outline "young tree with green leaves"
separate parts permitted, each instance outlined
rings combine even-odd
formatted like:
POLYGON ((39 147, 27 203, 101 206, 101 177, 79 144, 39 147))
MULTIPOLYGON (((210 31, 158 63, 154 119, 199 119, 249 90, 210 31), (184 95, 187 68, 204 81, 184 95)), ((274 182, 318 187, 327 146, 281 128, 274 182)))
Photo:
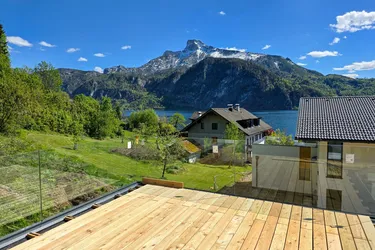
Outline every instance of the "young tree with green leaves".
POLYGON ((170 117, 169 122, 177 129, 181 127, 184 127, 185 125, 186 120, 184 116, 181 114, 179 113, 175 113, 170 117))
POLYGON ((172 162, 181 157, 184 151, 177 131, 174 126, 168 123, 164 122, 159 122, 156 133, 156 140, 155 140, 157 151, 158 149, 160 160, 163 165, 163 170, 161 178, 165 178, 165 173, 168 164, 172 162))
MULTIPOLYGON (((225 138, 231 140, 233 140, 233 148, 232 155, 229 168, 231 166, 236 156, 236 151, 237 145, 241 145, 242 142, 243 144, 244 136, 245 138, 244 134, 238 127, 234 122, 230 122, 226 127, 225 132, 225 138)), ((245 145, 242 146, 245 147, 245 145)))
POLYGON ((38 75, 42 81, 42 82, 44 86, 47 90, 56 91, 60 91, 61 89, 62 81, 59 72, 51 64, 44 61, 43 61, 37 65, 34 69, 34 73, 38 75))

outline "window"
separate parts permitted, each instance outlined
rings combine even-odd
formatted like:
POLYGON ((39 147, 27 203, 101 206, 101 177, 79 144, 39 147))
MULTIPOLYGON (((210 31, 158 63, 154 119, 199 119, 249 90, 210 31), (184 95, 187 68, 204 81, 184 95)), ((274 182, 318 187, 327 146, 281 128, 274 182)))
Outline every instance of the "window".
POLYGON ((204 129, 204 123, 201 123, 201 129, 204 129))
POLYGON ((338 190, 328 189, 326 191, 326 209, 333 210, 341 210, 342 208, 342 191, 338 190))
POLYGON ((330 178, 337 178, 342 179, 342 172, 343 168, 342 164, 343 154, 343 143, 341 142, 328 142, 327 151, 327 177, 330 178))
POLYGON ((212 130, 218 130, 218 123, 212 123, 212 130))

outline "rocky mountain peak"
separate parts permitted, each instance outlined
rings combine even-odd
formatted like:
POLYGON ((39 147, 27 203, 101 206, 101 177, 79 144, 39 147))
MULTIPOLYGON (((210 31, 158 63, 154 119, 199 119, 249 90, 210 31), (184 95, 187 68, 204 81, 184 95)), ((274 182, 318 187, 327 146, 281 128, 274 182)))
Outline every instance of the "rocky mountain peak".
POLYGON ((203 42, 199 40, 194 39, 192 40, 188 40, 185 48, 184 51, 194 51, 199 50, 204 47, 207 47, 207 45, 203 43, 203 42))

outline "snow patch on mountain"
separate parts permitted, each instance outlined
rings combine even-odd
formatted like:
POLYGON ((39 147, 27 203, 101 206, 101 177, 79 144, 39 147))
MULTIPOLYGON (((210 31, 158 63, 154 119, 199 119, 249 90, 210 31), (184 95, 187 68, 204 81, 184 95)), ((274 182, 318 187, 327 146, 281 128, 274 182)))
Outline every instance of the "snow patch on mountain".
POLYGON ((142 66, 138 68, 127 68, 120 66, 109 68, 104 70, 104 73, 120 72, 131 73, 152 74, 161 71, 174 68, 181 67, 190 67, 196 64, 207 57, 222 58, 236 58, 249 61, 256 60, 261 57, 266 55, 261 54, 246 52, 243 50, 236 50, 232 48, 217 48, 205 44, 199 40, 188 40, 185 48, 181 51, 165 51, 163 55, 150 61, 142 66))

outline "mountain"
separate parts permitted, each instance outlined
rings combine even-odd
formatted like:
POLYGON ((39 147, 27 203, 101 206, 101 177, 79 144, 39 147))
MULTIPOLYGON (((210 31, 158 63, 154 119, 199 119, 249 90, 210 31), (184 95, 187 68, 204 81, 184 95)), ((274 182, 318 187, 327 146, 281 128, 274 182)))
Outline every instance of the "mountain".
POLYGON ((279 109, 291 109, 297 106, 301 96, 363 95, 375 94, 375 79, 353 79, 336 75, 330 75, 326 76, 316 71, 309 70, 299 66, 289 59, 280 56, 246 52, 242 50, 224 49, 209 46, 198 40, 188 40, 185 48, 181 51, 167 51, 160 56, 137 68, 127 68, 122 65, 105 69, 103 74, 91 71, 84 71, 69 69, 59 69, 63 82, 63 89, 71 95, 84 94, 99 98, 103 96, 109 96, 114 99, 119 100, 128 108, 137 108, 141 105, 149 107, 158 107, 162 105, 169 108, 205 109, 216 106, 224 106, 228 103, 239 103, 250 110, 279 109))

